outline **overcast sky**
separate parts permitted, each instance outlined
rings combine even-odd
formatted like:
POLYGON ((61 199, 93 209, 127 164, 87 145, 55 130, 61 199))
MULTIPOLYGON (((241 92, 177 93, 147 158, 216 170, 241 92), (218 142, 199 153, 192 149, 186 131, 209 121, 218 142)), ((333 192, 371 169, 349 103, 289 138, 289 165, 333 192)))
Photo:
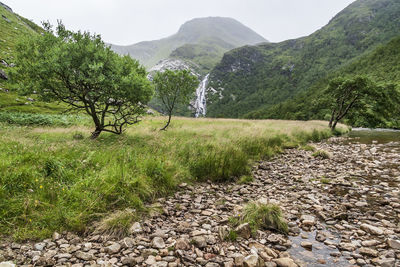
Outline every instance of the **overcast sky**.
POLYGON ((87 30, 100 34, 106 42, 123 45, 131 44, 142 41, 159 39, 173 34, 178 31, 180 25, 193 18, 200 17, 216 16, 231 17, 241 22, 263 36, 269 41, 276 42, 308 35, 325 25, 336 14, 355 0, 0 0, 11 7, 15 12, 37 23, 48 19, 52 24, 56 24, 57 19, 61 19, 69 30, 87 30))

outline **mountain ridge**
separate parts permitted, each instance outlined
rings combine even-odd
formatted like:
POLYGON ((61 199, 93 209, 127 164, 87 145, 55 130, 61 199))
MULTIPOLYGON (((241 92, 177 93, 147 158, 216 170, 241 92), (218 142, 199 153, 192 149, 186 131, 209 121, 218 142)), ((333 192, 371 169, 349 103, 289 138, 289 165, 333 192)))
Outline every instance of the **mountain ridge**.
POLYGON ((167 37, 158 40, 148 41, 144 41, 128 46, 110 45, 115 52, 122 54, 128 54, 132 57, 137 59, 147 67, 151 67, 155 65, 161 60, 168 58, 174 50, 186 45, 206 45, 213 43, 218 51, 218 56, 222 57, 223 53, 233 48, 248 44, 255 44, 268 41, 266 39, 249 28, 236 20, 231 18, 221 17, 207 17, 203 18, 196 18, 188 21, 181 25, 177 33, 167 37))

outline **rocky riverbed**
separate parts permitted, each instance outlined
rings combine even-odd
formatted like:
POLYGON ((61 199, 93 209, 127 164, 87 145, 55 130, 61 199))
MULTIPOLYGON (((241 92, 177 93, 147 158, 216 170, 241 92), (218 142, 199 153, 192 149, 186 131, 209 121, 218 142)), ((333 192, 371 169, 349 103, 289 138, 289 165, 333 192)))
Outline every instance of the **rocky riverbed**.
POLYGON ((133 225, 128 236, 120 239, 99 235, 80 237, 70 233, 54 233, 53 237, 38 243, 3 243, 0 247, 0 261, 13 261, 20 265, 33 266, 51 265, 66 266, 195 266, 215 267, 220 266, 368 266, 400 266, 400 143, 370 144, 359 144, 339 138, 333 138, 326 142, 314 144, 315 149, 326 151, 329 158, 313 156, 313 151, 290 149, 269 162, 261 162, 252 170, 255 180, 249 184, 211 184, 181 185, 181 190, 169 198, 159 199, 157 204, 162 211, 133 225), (249 235, 246 225, 238 229, 239 235, 237 241, 226 241, 225 237, 229 227, 228 219, 234 214, 239 214, 242 206, 249 201, 257 201, 275 203, 281 207, 290 228, 289 236, 267 231, 258 231, 256 238, 249 235))

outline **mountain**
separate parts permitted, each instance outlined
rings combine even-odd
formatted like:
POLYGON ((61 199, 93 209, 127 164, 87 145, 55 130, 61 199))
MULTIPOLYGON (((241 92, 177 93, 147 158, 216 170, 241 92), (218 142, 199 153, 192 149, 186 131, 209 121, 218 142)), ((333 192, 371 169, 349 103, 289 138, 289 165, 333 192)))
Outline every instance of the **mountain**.
POLYGON ((269 43, 252 46, 241 47, 228 52, 210 74, 210 88, 207 98, 207 116, 214 117, 243 117, 250 112, 259 111, 259 118, 265 118, 263 111, 309 89, 316 83, 331 73, 374 50, 377 46, 386 42, 400 34, 400 0, 357 0, 338 14, 325 26, 309 36, 279 43, 269 43))
MULTIPOLYGON (((267 109, 261 109, 249 113, 244 117, 252 119, 260 118, 287 119, 301 120, 320 119, 328 119, 331 111, 327 108, 329 103, 324 101, 323 89, 327 88, 329 79, 337 77, 342 77, 354 75, 364 75, 379 83, 390 83, 397 84, 400 91, 400 36, 393 39, 384 45, 381 45, 371 52, 366 54, 349 64, 332 73, 312 86, 309 90, 293 98, 271 107, 267 109)), ((394 115, 389 118, 380 118, 376 116, 371 111, 372 120, 366 121, 358 114, 350 114, 348 123, 353 126, 360 127, 400 128, 400 109, 393 111, 394 115)))
POLYGON ((199 69, 205 72, 213 67, 222 57, 223 53, 231 49, 245 45, 253 45, 267 41, 264 38, 239 22, 231 18, 217 17, 208 17, 206 18, 197 18, 187 22, 182 25, 177 33, 169 37, 160 40, 141 42, 133 45, 125 46, 111 45, 112 49, 119 54, 128 54, 132 57, 137 59, 148 68, 151 68, 161 60, 171 57, 189 60, 199 65, 199 69))

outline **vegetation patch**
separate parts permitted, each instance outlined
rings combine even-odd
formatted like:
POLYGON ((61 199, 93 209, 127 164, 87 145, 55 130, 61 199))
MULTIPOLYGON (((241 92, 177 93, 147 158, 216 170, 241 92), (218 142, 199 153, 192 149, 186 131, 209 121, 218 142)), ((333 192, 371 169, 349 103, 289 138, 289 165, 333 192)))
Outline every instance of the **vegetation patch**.
POLYGON ((317 158, 328 159, 331 157, 330 153, 326 151, 322 150, 318 150, 316 151, 311 155, 317 158))
POLYGON ((123 213, 111 216, 119 218, 124 217, 120 224, 110 216, 110 212, 134 209, 139 215, 148 211, 147 207, 159 197, 164 197, 173 193, 181 182, 192 183, 196 181, 229 182, 250 174, 250 168, 255 160, 272 156, 282 150, 286 142, 305 143, 311 139, 312 130, 327 131, 326 122, 262 121, 197 119, 175 118, 168 131, 158 131, 165 122, 165 117, 147 117, 139 125, 129 127, 126 132, 120 136, 107 133, 94 140, 89 140, 91 128, 82 124, 67 126, 27 127, 16 124, 3 123, 0 132, 0 222, 0 233, 17 240, 47 238, 55 231, 71 231, 82 233, 88 230, 87 226, 96 221, 107 222, 102 229, 118 233, 128 224, 122 223, 128 220, 123 213))
POLYGON ((100 222, 96 223, 94 232, 97 234, 106 235, 120 238, 129 234, 129 230, 133 222, 138 219, 138 217, 134 210, 126 209, 127 210, 113 212, 109 215, 103 218, 100 222))
POLYGON ((252 202, 244 206, 243 212, 240 216, 234 217, 230 219, 230 224, 234 227, 244 223, 248 223, 254 236, 259 229, 260 229, 277 231, 284 234, 288 234, 288 227, 287 223, 283 217, 280 207, 274 204, 263 204, 252 202))

